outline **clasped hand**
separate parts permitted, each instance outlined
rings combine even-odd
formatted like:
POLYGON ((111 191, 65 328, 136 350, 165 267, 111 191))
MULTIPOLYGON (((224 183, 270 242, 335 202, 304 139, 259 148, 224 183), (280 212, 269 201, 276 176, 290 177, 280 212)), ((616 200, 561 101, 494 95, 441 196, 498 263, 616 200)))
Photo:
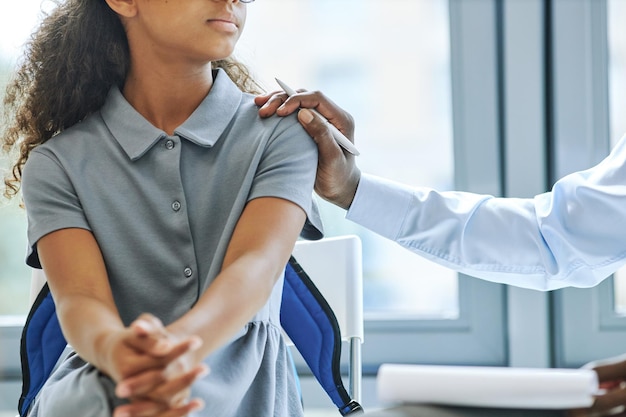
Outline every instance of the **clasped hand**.
POLYGON ((208 373, 208 368, 202 363, 197 363, 194 353, 201 345, 201 339, 197 337, 189 337, 182 340, 169 332, 157 318, 148 314, 143 314, 128 327, 109 336, 102 345, 103 359, 102 368, 116 383, 116 397, 128 399, 129 403, 117 407, 114 411, 113 417, 181 417, 202 408, 204 404, 198 399, 190 399, 190 384, 208 373))

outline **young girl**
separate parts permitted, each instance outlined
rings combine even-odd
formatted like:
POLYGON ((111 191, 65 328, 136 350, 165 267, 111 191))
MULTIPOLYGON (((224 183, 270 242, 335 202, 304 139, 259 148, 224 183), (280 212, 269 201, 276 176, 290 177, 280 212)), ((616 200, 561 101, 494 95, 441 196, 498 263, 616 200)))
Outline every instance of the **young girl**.
POLYGON ((255 85, 241 66, 229 58, 243 29, 247 10, 243 0, 64 0, 46 17, 27 48, 27 55, 4 101, 12 121, 3 137, 5 150, 19 149, 19 157, 7 182, 7 193, 14 196, 21 187, 28 217, 29 265, 44 268, 64 334, 72 349, 47 382, 28 415, 33 416, 183 416, 202 408, 205 416, 297 416, 303 414, 287 349, 278 327, 284 267, 299 233, 308 238, 320 228, 311 201, 317 158, 315 145, 294 118, 259 119, 252 95, 241 91, 256 92, 255 85))

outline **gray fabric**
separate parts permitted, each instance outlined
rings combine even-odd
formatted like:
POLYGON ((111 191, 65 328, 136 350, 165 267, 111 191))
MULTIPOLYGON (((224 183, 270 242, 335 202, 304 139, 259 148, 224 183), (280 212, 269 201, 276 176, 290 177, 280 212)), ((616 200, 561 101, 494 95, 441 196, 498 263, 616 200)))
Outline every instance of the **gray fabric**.
POLYGON ((28 415, 33 416, 39 415, 49 417, 77 416, 92 417, 102 417, 111 416, 113 408, 123 402, 114 396, 114 384, 112 380, 74 354, 73 354, 60 365, 40 392, 28 415))
MULTIPOLYGON (((116 303, 123 321, 128 324, 143 312, 151 312, 168 324, 187 312, 219 273, 228 243, 246 203, 255 198, 268 196, 286 199, 302 207, 315 228, 302 232, 306 236, 320 236, 321 224, 311 197, 317 162, 317 148, 294 117, 260 119, 252 96, 241 93, 224 72, 218 70, 212 90, 190 118, 179 127, 171 137, 153 126, 130 106, 117 88, 112 89, 102 110, 33 150, 23 172, 23 192, 28 218, 28 232, 31 251, 26 259, 30 266, 40 267, 35 244, 42 236, 62 228, 83 228, 93 232, 103 254, 116 303)), ((233 407, 250 397, 265 407, 257 415, 293 416, 301 413, 288 408, 294 403, 300 408, 295 385, 288 381, 291 367, 279 329, 279 315, 282 285, 280 280, 267 304, 233 342, 207 360, 212 372, 198 388, 207 405, 206 415, 246 416, 233 407), (232 415, 225 411, 213 414, 213 410, 234 410, 232 415), (222 381, 221 392, 212 381, 222 381)))

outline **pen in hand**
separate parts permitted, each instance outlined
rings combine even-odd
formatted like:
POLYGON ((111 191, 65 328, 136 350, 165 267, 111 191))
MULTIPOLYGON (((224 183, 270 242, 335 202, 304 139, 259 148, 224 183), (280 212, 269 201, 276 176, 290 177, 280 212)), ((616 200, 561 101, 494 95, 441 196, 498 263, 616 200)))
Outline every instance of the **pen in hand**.
MULTIPOLYGON (((358 156, 360 153, 354 145, 348 138, 323 116, 318 112, 314 109, 308 109, 319 117, 326 122, 330 129, 333 137, 340 146, 353 155, 358 156)), ((275 78, 276 81, 279 85, 285 92, 289 96, 296 94, 296 91, 291 88, 279 79, 275 78)))

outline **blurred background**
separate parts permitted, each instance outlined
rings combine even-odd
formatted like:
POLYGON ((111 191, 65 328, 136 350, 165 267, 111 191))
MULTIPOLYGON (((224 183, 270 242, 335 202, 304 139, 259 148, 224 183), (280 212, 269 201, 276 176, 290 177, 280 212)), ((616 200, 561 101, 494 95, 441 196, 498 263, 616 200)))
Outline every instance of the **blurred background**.
MULTIPOLYGON (((620 24, 626 17, 626 0, 258 0, 248 6, 248 25, 234 55, 249 66, 266 91, 277 90, 276 76, 292 87, 320 90, 352 114, 356 122, 356 143, 361 152, 357 162, 363 171, 405 183, 445 190, 457 189, 502 196, 529 197, 547 190, 562 175, 597 164, 626 131, 626 33, 620 24)), ((365 326, 364 361, 366 403, 376 407, 374 380, 379 365, 384 362, 569 367, 622 352, 626 343, 626 280, 621 272, 594 289, 541 293, 489 283, 443 269, 345 220, 345 212, 320 201, 327 236, 358 234, 363 241, 365 326)), ((18 198, 0 204, 0 409, 13 410, 20 374, 17 347, 20 328, 27 312, 30 272, 23 263, 27 247, 25 217, 18 198)), ((0 87, 7 83, 33 27, 52 1, 23 0, 0 3, 0 87)), ((328 406, 321 397, 307 403, 311 413, 328 406)), ((305 390, 315 387, 301 366, 305 390)), ((6 158, 0 160, 3 170, 10 166, 6 158)))

